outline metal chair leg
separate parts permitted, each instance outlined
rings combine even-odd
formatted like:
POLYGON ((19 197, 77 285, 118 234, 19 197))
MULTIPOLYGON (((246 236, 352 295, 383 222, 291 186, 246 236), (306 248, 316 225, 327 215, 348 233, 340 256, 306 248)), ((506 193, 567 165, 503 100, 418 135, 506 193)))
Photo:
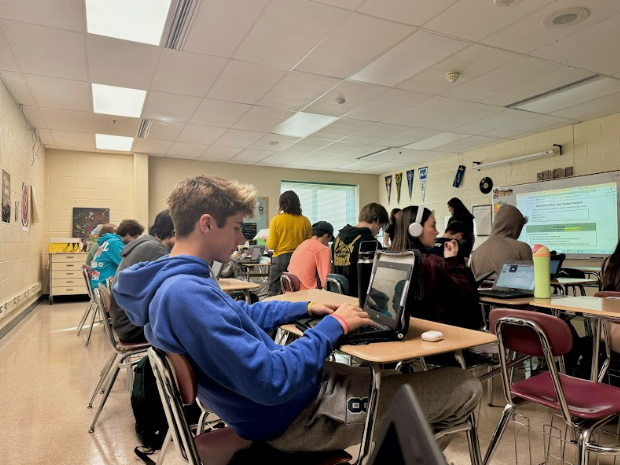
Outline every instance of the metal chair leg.
POLYGON ((118 356, 116 352, 112 354, 101 373, 99 381, 92 395, 89 403, 87 408, 91 408, 98 393, 104 384, 112 367, 118 356))
POLYGON ((77 330, 77 336, 79 336, 88 317, 88 316, 92 310, 94 304, 93 300, 91 300, 88 305, 78 325, 77 330))
POLYGON ((99 416, 101 413, 116 379, 120 370, 119 364, 117 364, 114 371, 111 376, 109 381, 106 387, 105 392, 102 399, 96 412, 92 423, 89 430, 89 433, 94 433, 95 426, 99 416))
POLYGON ((497 426, 493 434, 485 455, 484 459, 482 463, 484 465, 489 464, 496 449, 502 437, 508 423, 512 416, 514 409, 513 405, 507 404, 503 411, 497 426))
POLYGON ((481 465, 481 455, 479 442, 477 434, 477 430, 475 418, 474 414, 472 413, 468 421, 472 427, 466 431, 467 438, 470 455, 471 465, 481 465))
POLYGON ((168 431, 164 440, 159 454, 157 458, 157 463, 163 465, 164 463, 164 459, 165 457, 169 446, 172 442, 173 441, 171 428, 169 427, 168 431))
POLYGON ((88 335, 86 341, 84 345, 88 346, 96 320, 99 310, 98 306, 96 306, 92 313, 92 317, 88 335))

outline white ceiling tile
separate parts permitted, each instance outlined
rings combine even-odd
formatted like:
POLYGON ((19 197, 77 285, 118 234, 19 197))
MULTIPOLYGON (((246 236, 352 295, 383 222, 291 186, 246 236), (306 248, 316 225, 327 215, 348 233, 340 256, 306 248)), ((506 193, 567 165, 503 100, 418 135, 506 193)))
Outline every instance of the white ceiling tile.
POLYGON ((243 130, 263 132, 270 132, 283 122, 295 114, 294 113, 286 110, 276 109, 265 107, 253 106, 234 124, 233 128, 243 130))
MULTIPOLYGON (((355 149, 360 149, 367 150, 367 146, 360 144, 348 143, 344 141, 341 141, 330 144, 311 153, 312 156, 327 157, 342 157, 355 149)), ((290 149, 294 149, 295 146, 291 146, 290 149)))
POLYGON ((317 157, 313 154, 307 158, 310 160, 315 160, 318 162, 312 166, 318 167, 321 169, 326 170, 330 170, 334 168, 339 168, 349 163, 350 161, 349 159, 330 157, 317 157))
POLYGON ((226 161, 231 159, 243 150, 242 148, 214 146, 208 148, 199 158, 201 160, 207 160, 226 161))
POLYGON ((157 92, 152 91, 148 93, 147 100, 143 112, 143 116, 147 118, 166 121, 187 122, 195 111, 202 100, 197 97, 187 96, 157 92))
POLYGON ((428 127, 429 121, 447 114, 458 110, 471 104, 470 102, 437 96, 430 99, 426 100, 419 104, 409 108, 385 119, 385 122, 396 124, 407 125, 415 127, 428 127))
POLYGON ((99 114, 94 114, 93 117, 94 132, 100 134, 118 135, 128 137, 135 137, 139 128, 141 119, 137 118, 114 116, 99 114))
POLYGON ((196 124, 227 128, 233 126, 251 107, 249 105, 232 102, 219 101, 219 100, 204 99, 195 113, 190 122, 196 124))
POLYGON ((2 20, 0 23, 6 38, 21 69, 24 73, 29 73, 71 79, 85 80, 87 76, 86 61, 83 34, 71 31, 39 26, 18 22, 2 20))
POLYGON ((350 10, 356 10, 360 5, 364 3, 365 0, 312 0, 320 3, 350 10))
POLYGON ((285 69, 291 69, 336 26, 350 13, 349 11, 317 3, 300 0, 273 0, 241 45, 235 54, 236 59, 273 66, 285 69))
POLYGON ((589 28, 606 19, 620 12, 620 2, 605 0, 590 0, 586 3, 582 0, 559 0, 550 4, 530 15, 504 28, 495 34, 486 38, 483 42, 493 46, 526 54, 546 45, 551 44, 578 31, 589 28), (585 21, 569 27, 547 28, 541 26, 541 20, 560 9, 588 6, 590 14, 585 21))
POLYGON ((346 140, 350 142, 365 144, 372 144, 387 137, 394 135, 409 129, 409 127, 377 122, 373 122, 364 128, 364 130, 351 135, 346 140))
POLYGON ((509 7, 498 7, 491 1, 469 0, 461 0, 426 24, 425 28, 455 37, 478 41, 554 1, 555 0, 526 0, 509 7))
POLYGON ((381 162, 373 161, 369 160, 358 160, 348 164, 342 166, 341 168, 345 170, 358 171, 364 169, 368 169, 373 167, 377 167, 379 165, 383 163, 381 162))
POLYGON ((209 92, 208 97, 210 98, 243 103, 254 104, 283 77, 286 71, 266 66, 257 64, 231 60, 217 80, 209 92))
POLYGON ((31 93, 22 73, 9 71, 1 71, 0 75, 12 95, 19 104, 36 106, 37 103, 31 93))
POLYGON ((24 105, 22 109, 25 116, 29 123, 33 126, 37 128, 47 128, 48 126, 42 113, 38 106, 30 106, 24 105))
POLYGON ((346 115, 347 118, 371 121, 380 121, 399 112, 422 102, 432 97, 431 95, 407 91, 396 89, 392 89, 346 115))
POLYGON ((176 139, 184 127, 185 125, 181 123, 158 121, 153 121, 152 125, 148 134, 148 139, 165 140, 169 140, 171 141, 176 139))
POLYGON ((203 0, 200 4, 199 8, 195 15, 194 23, 183 46, 184 50, 194 52, 223 57, 231 57, 269 0, 253 0, 249 2, 245 0, 203 0))
POLYGON ((549 129, 558 125, 569 125, 573 121, 567 119, 544 115, 541 115, 524 121, 487 132, 483 134, 484 136, 502 138, 509 138, 518 137, 533 132, 540 132, 549 129))
POLYGON ((41 139, 41 141, 46 147, 53 146, 56 144, 49 129, 39 129, 39 135, 41 139))
POLYGON ((66 131, 60 131, 52 130, 51 132, 56 143, 60 146, 78 147, 91 149, 95 149, 95 138, 93 133, 66 131))
POLYGON ((87 44, 90 78, 92 82, 109 85, 148 90, 161 54, 161 49, 156 46, 96 35, 87 34, 87 44))
POLYGON ((445 114, 433 119, 433 123, 439 124, 446 128, 455 128, 493 115, 502 112, 505 108, 498 106, 494 106, 476 103, 472 103, 472 104, 445 114))
POLYGON ((286 148, 285 151, 288 153, 294 153, 307 154, 323 148, 333 143, 333 141, 317 139, 313 139, 305 138, 307 139, 302 139, 286 148))
POLYGON ((479 134, 510 125, 538 116, 534 113, 511 109, 504 109, 504 110, 493 115, 462 126, 458 128, 459 132, 470 134, 479 134))
POLYGON ((266 134, 261 138, 254 143, 248 148, 256 150, 262 150, 274 152, 277 151, 282 150, 290 146, 299 140, 299 138, 275 134, 266 134), (272 142, 277 142, 277 144, 272 144, 272 142))
MULTIPOLYGON (((353 13, 339 26, 296 66, 296 70, 337 77, 344 78, 355 72, 379 55, 393 47, 413 32, 415 28, 356 13, 353 13)), ((381 82, 355 78, 359 80, 381 84, 390 85, 390 82, 381 82)))
MULTIPOLYGON (((317 166, 321 164, 322 159, 318 157, 312 156, 308 156, 304 157, 297 157, 293 158, 290 162, 286 164, 286 168, 307 168, 317 166)), ((340 166, 346 163, 340 163, 336 166, 340 166)))
POLYGON ((394 147, 398 147, 406 145, 437 135, 439 131, 421 128, 411 128, 404 131, 380 140, 376 141, 375 145, 394 147))
POLYGON ((265 133, 259 132, 245 131, 233 129, 228 129, 216 142, 217 145, 227 147, 247 148, 262 137, 265 133))
POLYGON ((310 135, 309 137, 315 139, 319 139, 336 141, 342 139, 366 128, 373 124, 365 121, 354 120, 343 118, 341 118, 330 125, 310 135))
POLYGON ((267 165, 276 166, 280 167, 289 163, 295 160, 301 156, 297 153, 293 153, 286 150, 274 153, 261 161, 260 165, 267 165))
POLYGON ((477 135, 443 145, 435 147, 434 150, 442 152, 452 152, 454 153, 463 152, 476 149, 482 147, 497 144, 501 139, 477 135))
POLYGON ((620 93, 608 96, 565 108, 552 113, 555 116, 580 120, 597 118, 606 114, 616 113, 620 107, 620 93))
MULTIPOLYGON (((423 163, 437 160, 446 156, 446 152, 441 152, 425 150, 417 150, 400 148, 398 149, 393 149, 370 158, 370 160, 375 160, 384 163, 404 163, 411 165, 423 163)), ((382 172, 390 171, 386 169, 382 172)))
POLYGON ((172 155, 185 158, 191 159, 195 159, 203 153, 210 146, 206 145, 182 142, 174 142, 168 152, 168 155, 172 155))
POLYGON ((63 79, 26 74, 25 77, 32 94, 39 106, 43 107, 92 112, 92 108, 90 86, 88 82, 63 79))
POLYGON ((275 152, 261 150, 247 149, 235 156, 232 160, 232 162, 244 161, 251 162, 257 162, 266 158, 275 152))
POLYGON ((19 68, 10 50, 9 45, 0 29, 0 70, 13 71, 19 71, 19 68))
POLYGON ((353 76, 352 79, 367 82, 392 86, 404 81, 441 60, 452 55, 468 46, 467 42, 458 40, 421 30, 417 32, 380 57, 353 76), (415 60, 410 59, 415 56, 415 60))
POLYGON ((444 132, 433 136, 419 141, 409 145, 404 148, 419 150, 426 150, 433 149, 437 150, 437 147, 456 141, 467 138, 471 137, 470 135, 455 133, 444 132))
POLYGON ((430 2, 426 0, 367 0, 359 10, 360 12, 402 23, 418 26, 422 25, 452 5, 459 0, 434 0, 430 2))
POLYGON ((199 125, 187 124, 176 140, 180 142, 187 142, 199 144, 210 145, 214 143, 226 132, 226 128, 203 126, 199 125))
POLYGON ((365 83, 349 81, 343 81, 303 110, 306 112, 332 116, 342 116, 357 108, 364 103, 369 101, 389 90, 389 88, 365 83), (340 98, 345 99, 344 103, 340 104, 335 101, 340 98))
POLYGON ((620 28, 620 14, 599 23, 595 26, 578 32, 532 52, 532 55, 552 61, 558 62, 606 74, 614 74, 620 72, 620 49, 617 45, 618 41, 618 32, 620 28))
POLYGON ((84 31, 84 4, 83 0, 46 0, 42 2, 18 0, 2 0, 0 3, 0 18, 8 19, 38 25, 70 30, 80 32, 84 31))
POLYGON ((270 107, 296 111, 300 110, 313 101, 321 96, 340 82, 338 79, 297 72, 289 72, 284 76, 282 80, 271 89, 259 102, 260 105, 270 107))
POLYGON ((41 111, 50 129, 63 131, 86 132, 93 132, 92 113, 48 108, 41 108, 41 111))
POLYGON ((164 49, 153 82, 151 89, 166 92, 204 97, 226 65, 227 60, 219 57, 214 57, 176 50, 164 49))
POLYGON ((149 139, 150 140, 139 139, 135 139, 133 144, 132 151, 138 153, 146 153, 150 155, 162 155, 166 154, 172 145, 172 141, 149 139))

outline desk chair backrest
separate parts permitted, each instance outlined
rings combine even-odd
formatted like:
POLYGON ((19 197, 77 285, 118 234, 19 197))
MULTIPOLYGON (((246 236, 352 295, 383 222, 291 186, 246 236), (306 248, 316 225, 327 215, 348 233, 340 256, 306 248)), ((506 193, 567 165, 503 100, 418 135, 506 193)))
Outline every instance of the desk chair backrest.
MULTIPOLYGON (((617 323, 607 322, 607 326, 609 333, 609 347, 612 352, 620 353, 620 324, 617 323)), ((599 291, 594 294, 594 297, 607 298, 616 298, 620 299, 620 292, 614 291, 599 291)))
POLYGON ((93 299, 93 291, 91 282, 92 276, 92 269, 89 265, 83 264, 82 265, 81 270, 84 278, 86 287, 87 289, 87 293, 90 299, 93 299))
POLYGON ((292 273, 288 272, 282 272, 280 279, 280 281, 283 293, 296 292, 300 290, 301 286, 300 281, 298 277, 292 273))
POLYGON ((338 274, 328 274, 326 280, 326 290, 337 293, 342 294, 348 295, 349 289, 349 284, 348 280, 345 276, 338 274))
POLYGON ((113 348, 118 351, 120 344, 115 335, 110 318, 111 296, 110 288, 106 284, 100 283, 97 289, 93 289, 93 293, 95 302, 99 307, 101 309, 102 321, 103 326, 113 348))

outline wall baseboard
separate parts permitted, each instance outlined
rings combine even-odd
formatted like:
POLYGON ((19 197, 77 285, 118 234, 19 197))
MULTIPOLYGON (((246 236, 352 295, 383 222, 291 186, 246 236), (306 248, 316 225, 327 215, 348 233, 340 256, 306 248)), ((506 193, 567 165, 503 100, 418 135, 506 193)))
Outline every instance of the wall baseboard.
POLYGON ((46 296, 45 295, 41 295, 34 301, 23 310, 16 316, 6 325, 0 329, 0 340, 6 335, 20 322, 28 315, 43 301, 46 296))

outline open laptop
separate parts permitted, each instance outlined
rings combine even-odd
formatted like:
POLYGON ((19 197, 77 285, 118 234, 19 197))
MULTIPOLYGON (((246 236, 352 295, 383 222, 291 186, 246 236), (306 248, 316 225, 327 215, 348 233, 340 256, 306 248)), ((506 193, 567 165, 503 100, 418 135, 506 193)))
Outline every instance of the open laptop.
MULTIPOLYGON (((418 263, 419 255, 412 251, 400 252, 392 252, 378 251, 375 255, 368 290, 363 308, 373 321, 375 325, 367 325, 357 328, 340 338, 341 344, 355 344, 401 340, 405 336, 408 329, 409 316, 405 309, 414 266, 418 263)), ((296 321, 296 327, 303 331, 315 327, 321 318, 304 318, 296 321)))
POLYGON ((508 261, 503 263, 501 270, 491 289, 478 289, 479 296, 484 296, 498 298, 516 298, 533 296, 534 292, 534 267, 532 261, 508 261))
POLYGON ((565 258, 565 254, 550 255, 550 278, 553 279, 558 278, 561 267, 565 258))
POLYGON ((217 261, 213 261, 210 268, 211 276, 215 281, 217 285, 221 288, 219 281, 224 266, 223 263, 217 261))
POLYGON ((260 259, 263 255, 265 248, 264 246, 256 245, 250 247, 249 252, 249 256, 239 260, 239 263, 244 264, 258 264, 260 261, 260 259))

